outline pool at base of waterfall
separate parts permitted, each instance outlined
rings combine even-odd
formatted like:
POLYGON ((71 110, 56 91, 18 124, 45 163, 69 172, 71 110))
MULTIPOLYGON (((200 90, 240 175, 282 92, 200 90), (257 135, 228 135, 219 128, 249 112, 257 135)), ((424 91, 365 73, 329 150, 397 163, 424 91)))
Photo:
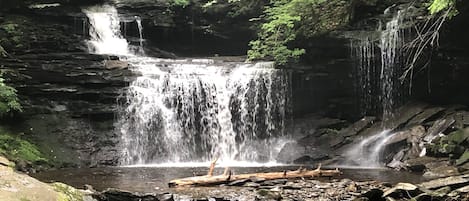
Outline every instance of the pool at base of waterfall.
MULTIPOLYGON (((204 189, 204 187, 197 188, 183 189, 179 188, 175 189, 168 188, 168 181, 175 179, 203 175, 207 174, 208 167, 107 167, 103 168, 87 168, 65 169, 56 170, 41 172, 30 175, 44 182, 62 182, 81 189, 86 184, 93 186, 96 190, 101 191, 110 188, 114 188, 131 192, 148 193, 164 193, 166 192, 177 193, 181 190, 185 192, 190 191, 196 192, 204 189)), ((409 172, 401 172, 388 169, 340 169, 344 173, 340 177, 332 178, 337 180, 344 179, 350 179, 354 181, 375 181, 393 183, 405 182, 418 183, 424 180, 422 176, 418 174, 409 172)), ((297 170, 301 166, 277 166, 265 167, 234 167, 229 169, 235 174, 292 170, 297 170)), ((215 169, 214 174, 222 174, 225 169, 221 167, 215 169)), ((319 180, 326 181, 332 181, 331 178, 316 178, 319 180)), ((302 166, 313 170, 315 167, 302 166)), ((221 187, 224 188, 233 188, 231 187, 221 187)))

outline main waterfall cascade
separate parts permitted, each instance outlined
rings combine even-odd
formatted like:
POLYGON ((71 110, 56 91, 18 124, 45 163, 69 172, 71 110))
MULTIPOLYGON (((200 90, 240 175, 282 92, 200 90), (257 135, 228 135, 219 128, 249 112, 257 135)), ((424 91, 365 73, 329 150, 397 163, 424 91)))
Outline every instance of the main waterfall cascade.
MULTIPOLYGON (((131 69, 140 75, 130 85, 119 100, 119 118, 116 127, 121 135, 121 165, 129 165, 159 163, 202 162, 218 158, 222 162, 242 161, 261 162, 273 162, 285 140, 283 136, 289 114, 290 78, 287 72, 274 68, 271 62, 250 63, 230 62, 220 62, 208 59, 192 59, 174 60, 153 58, 137 55, 139 48, 131 47, 120 32, 119 17, 116 9, 110 6, 88 8, 83 10, 89 19, 91 39, 89 41, 90 51, 100 54, 116 54, 131 64, 131 69)), ((140 18, 135 17, 140 33, 140 50, 143 44, 142 24, 140 18)))
POLYGON ((379 104, 380 106, 382 117, 382 131, 374 135, 368 136, 352 147, 345 155, 349 160, 347 165, 356 165, 368 167, 379 167, 383 166, 381 159, 384 151, 386 142, 394 135, 386 127, 386 122, 393 118, 393 111, 400 103, 403 98, 403 92, 404 84, 398 79, 403 68, 403 54, 402 50, 404 43, 404 36, 401 25, 405 17, 405 10, 399 10, 390 21, 386 23, 385 29, 379 28, 381 32, 379 40, 379 54, 374 53, 377 49, 376 45, 368 37, 352 44, 352 56, 357 57, 357 62, 356 69, 359 100, 362 114, 365 115, 371 112, 377 112, 379 104))

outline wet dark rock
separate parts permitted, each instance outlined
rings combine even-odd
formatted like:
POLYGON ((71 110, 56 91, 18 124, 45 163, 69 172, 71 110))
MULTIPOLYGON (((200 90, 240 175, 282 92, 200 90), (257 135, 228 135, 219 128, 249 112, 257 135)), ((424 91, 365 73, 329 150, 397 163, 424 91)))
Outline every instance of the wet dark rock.
POLYGON ((284 145, 284 146, 279 153, 277 157, 277 161, 284 163, 309 163, 311 162, 323 160, 328 158, 328 156, 327 152, 317 147, 314 147, 314 145, 306 145, 300 144, 296 142, 291 142, 284 145))
POLYGON ((100 199, 98 200, 106 201, 110 200, 117 201, 157 201, 159 200, 157 195, 153 194, 142 194, 125 191, 120 190, 116 189, 109 189, 94 197, 100 199))
POLYGON ((268 186, 283 185, 287 183, 289 181, 286 179, 277 179, 273 180, 268 180, 263 182, 262 185, 264 186, 268 186))
POLYGON ((164 194, 157 195, 158 200, 161 201, 174 201, 174 196, 172 194, 166 193, 164 194))
POLYGON ((441 161, 441 159, 436 158, 432 157, 424 156, 422 157, 414 158, 406 160, 405 162, 405 166, 411 171, 422 172, 427 168, 429 164, 437 161, 441 161))
POLYGON ((416 115, 422 112, 427 106, 426 104, 413 102, 405 105, 399 108, 396 112, 396 114, 400 114, 392 117, 390 119, 383 123, 384 122, 378 122, 374 124, 370 127, 366 129, 359 133, 360 136, 364 136, 365 137, 373 135, 382 131, 383 126, 390 130, 394 130, 399 127, 406 123, 412 118, 416 115))
POLYGON ((370 116, 366 116, 346 128, 340 130, 339 133, 340 136, 347 137, 356 135, 364 129, 372 124, 377 119, 374 117, 370 116))
POLYGON ((238 180, 231 182, 226 185, 230 186, 242 186, 246 183, 250 181, 250 179, 241 179, 243 180, 238 180))
POLYGON ((431 107, 424 110, 424 111, 414 117, 407 123, 406 127, 414 126, 417 125, 421 125, 426 121, 437 114, 446 109, 443 107, 431 107))
POLYGON ((366 192, 367 193, 362 194, 362 196, 369 199, 369 200, 378 201, 385 201, 385 199, 383 197, 383 191, 379 189, 372 189, 366 192))

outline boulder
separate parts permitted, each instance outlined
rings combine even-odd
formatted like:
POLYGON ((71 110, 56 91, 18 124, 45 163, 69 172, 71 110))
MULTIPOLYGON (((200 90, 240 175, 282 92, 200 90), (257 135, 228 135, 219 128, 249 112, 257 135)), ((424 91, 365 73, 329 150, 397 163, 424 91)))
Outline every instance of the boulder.
POLYGON ((422 112, 411 119, 406 125, 406 127, 414 126, 417 125, 421 125, 426 121, 433 116, 434 116, 445 109, 446 108, 440 107, 433 107, 425 109, 423 112, 422 112))
POLYGON ((458 175, 460 174, 458 168, 457 168, 453 166, 439 166, 441 167, 432 168, 427 170, 423 175, 426 178, 432 179, 458 175))
POLYGON ((410 138, 416 137, 417 139, 424 135, 425 133, 425 128, 422 126, 416 126, 409 129, 410 130, 406 130, 399 132, 398 132, 392 135, 388 141, 387 141, 385 146, 396 143, 406 140, 411 143, 415 141, 410 138))
POLYGON ((416 185, 420 188, 427 189, 436 189, 447 186, 461 186, 468 185, 469 183, 469 174, 467 174, 465 175, 454 176, 438 179, 437 179, 421 183, 422 184, 416 185))
POLYGON ((469 193, 469 185, 466 185, 466 186, 456 189, 455 191, 462 193, 469 193))
POLYGON ((436 136, 444 131, 450 127, 455 121, 452 117, 448 117, 446 118, 437 120, 432 126, 433 127, 430 127, 425 135, 424 140, 426 142, 432 142, 432 141, 436 136))
POLYGON ((385 197, 392 196, 392 194, 399 194, 403 192, 401 191, 407 192, 411 191, 415 191, 419 188, 416 185, 408 183, 399 183, 394 186, 394 187, 390 189, 385 191, 382 196, 385 197))
POLYGON ((401 107, 397 110, 396 110, 395 114, 399 114, 394 116, 393 116, 388 120, 385 122, 379 122, 375 123, 370 127, 366 129, 359 133, 360 136, 366 137, 380 133, 384 130, 382 129, 385 128, 392 131, 409 121, 411 118, 420 113, 428 106, 426 104, 420 103, 411 102, 401 107))
POLYGON ((0 155, 0 166, 5 166, 10 167, 14 164, 11 162, 6 158, 0 155))
POLYGON ((358 121, 349 126, 345 128, 340 130, 339 133, 340 136, 347 137, 356 135, 364 129, 372 124, 376 119, 376 118, 371 116, 367 116, 365 117, 364 117, 358 121))
POLYGON ((467 128, 467 129, 455 131, 451 133, 447 136, 448 141, 452 142, 455 144, 460 145, 464 145, 469 148, 469 128, 467 128))
POLYGON ((129 64, 127 61, 113 60, 105 60, 104 63, 105 68, 108 69, 123 69, 128 68, 129 64))
POLYGON ((422 172, 426 169, 428 164, 440 161, 440 159, 432 157, 424 156, 422 157, 409 159, 404 162, 405 165, 407 169, 412 170, 410 171, 422 172))
POLYGON ((379 201, 385 201, 384 197, 383 196, 383 191, 380 189, 372 189, 368 191, 363 194, 362 193, 362 197, 368 198, 368 200, 379 201))
POLYGON ((460 166, 468 162, 469 162, 469 149, 465 149, 467 150, 462 154, 460 158, 456 160, 456 165, 459 166, 460 166))
POLYGON ((95 197, 99 197, 101 201, 102 200, 124 201, 159 201, 159 198, 164 197, 162 198, 167 198, 167 200, 173 200, 172 195, 168 194, 156 195, 158 194, 145 194, 126 191, 121 190, 117 189, 107 189, 95 197))

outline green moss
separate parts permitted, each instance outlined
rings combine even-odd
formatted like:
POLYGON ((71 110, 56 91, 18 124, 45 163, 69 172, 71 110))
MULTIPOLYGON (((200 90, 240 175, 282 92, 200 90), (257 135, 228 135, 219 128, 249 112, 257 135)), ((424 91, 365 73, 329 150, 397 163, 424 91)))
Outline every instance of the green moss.
POLYGON ((465 130, 459 130, 451 133, 447 136, 447 140, 452 143, 460 145, 465 144, 464 142, 468 142, 469 140, 469 131, 465 130))
POLYGON ((16 161, 22 160, 30 162, 34 164, 43 163, 49 163, 48 159, 38 150, 37 146, 25 140, 18 137, 7 134, 0 128, 0 154, 5 156, 11 160, 16 161))
POLYGON ((469 149, 467 149, 457 161, 456 159, 456 165, 460 166, 461 165, 465 164, 465 163, 469 162, 469 149))
POLYGON ((467 130, 461 130, 455 131, 445 136, 440 137, 433 140, 432 144, 427 145, 427 147, 431 154, 435 155, 436 156, 449 156, 450 158, 454 158, 456 159, 460 157, 465 151, 468 147, 469 137, 469 130, 465 129, 467 130))
POLYGON ((262 189, 256 192, 258 193, 258 194, 262 196, 265 196, 269 194, 269 191, 262 189))
POLYGON ((65 184, 56 182, 56 183, 51 184, 55 191, 59 193, 59 196, 58 201, 83 201, 83 193, 76 189, 72 187, 65 184))

